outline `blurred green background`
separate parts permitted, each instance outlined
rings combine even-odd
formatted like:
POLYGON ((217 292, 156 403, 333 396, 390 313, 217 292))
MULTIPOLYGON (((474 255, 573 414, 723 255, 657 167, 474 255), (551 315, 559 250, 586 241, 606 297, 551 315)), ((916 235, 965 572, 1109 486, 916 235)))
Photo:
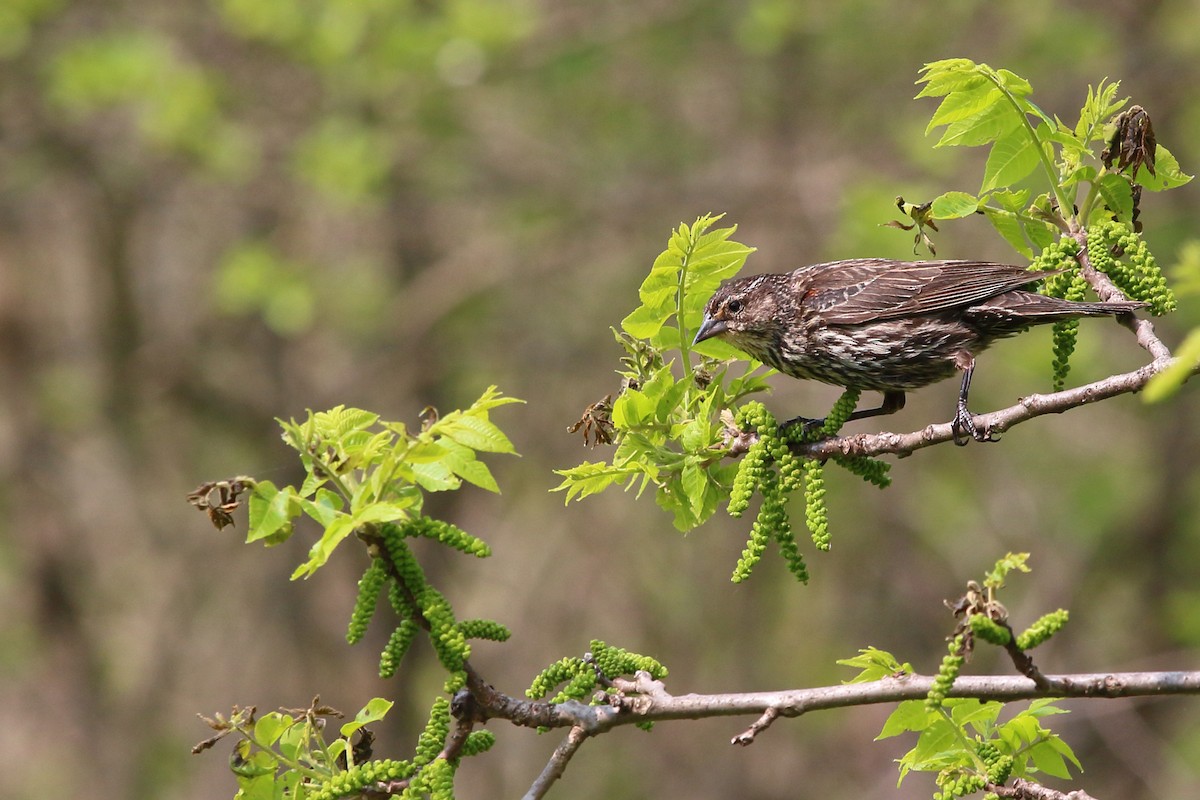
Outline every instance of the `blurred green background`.
MULTIPOLYGON (((809 687, 849 677, 832 663, 871 643, 933 672, 953 621, 941 604, 1008 550, 1031 550, 1034 575, 1014 579, 1006 600, 1018 626, 1059 605, 1071 608, 1071 625, 1036 656, 1046 671, 1197 668, 1200 643, 1200 407, 1194 390, 1156 407, 1131 396, 1020 426, 995 445, 929 449, 896 464, 889 491, 830 473, 833 553, 809 556, 812 584, 800 587, 772 557, 741 587, 728 582, 749 522, 722 518, 683 538, 652 501, 615 492, 563 509, 551 470, 596 457, 565 431, 586 405, 614 390, 617 349, 608 330, 635 305, 635 289, 676 223, 721 210, 757 252, 749 271, 780 271, 821 259, 911 254, 911 236, 885 227, 896 195, 919 201, 948 189, 977 190, 982 152, 934 151, 922 133, 934 102, 912 102, 917 68, 941 57, 964 56, 1027 76, 1043 109, 1073 121, 1089 82, 1120 78, 1188 173, 1200 169, 1200 6, 1195 2, 911 2, 412 0, 5 0, 0 7, 0 725, 0 797, 215 798, 234 794, 224 752, 188 755, 207 730, 193 715, 241 705, 304 706, 314 694, 351 713, 375 694, 398 700, 376 743, 381 757, 408 752, 441 677, 428 649, 417 648, 393 682, 374 674, 386 625, 352 651, 342 639, 364 555, 349 548, 307 583, 288 583, 312 531, 273 551, 239 544, 240 532, 218 534, 183 499, 198 482, 244 473, 281 483, 298 477, 272 419, 345 402, 411 422, 428 403, 447 409, 471 402, 490 382, 529 402, 495 413, 524 458, 491 460, 504 495, 469 490, 434 499, 430 510, 489 540, 497 556, 483 563, 429 551, 430 571, 463 616, 495 616, 514 630, 509 645, 478 644, 473 661, 499 688, 518 694, 538 669, 598 638, 663 659, 673 693, 809 687)), ((782 720, 747 750, 727 744, 750 720, 718 720, 618 731, 584 747, 554 797, 928 798, 933 781, 914 775, 898 790, 893 762, 912 742, 872 740, 889 709, 869 708, 782 720)), ((1076 702, 1058 725, 1087 767, 1080 786, 1103 798, 1193 797, 1200 782, 1200 700, 1076 702)), ((559 739, 494 723, 499 747, 461 770, 459 797, 515 797, 524 792, 559 739)), ((971 400, 981 412, 1050 386, 1048 331, 1000 344, 981 359, 971 400)), ((1197 236, 1200 193, 1192 186, 1142 201, 1148 240, 1163 264, 1175 264, 1197 236)), ((1117 325, 1086 325, 1072 383, 1141 365, 1145 356, 1117 325)), ((943 227, 939 256, 1012 259, 981 216, 943 227)), ((885 427, 907 431, 950 418, 956 382, 920 391, 885 427)), ((779 414, 820 413, 837 390, 779 379, 769 405, 779 414)), ((1170 345, 1200 318, 1195 294, 1157 328, 1170 345)), ((982 652, 969 671, 1010 670, 982 652)))

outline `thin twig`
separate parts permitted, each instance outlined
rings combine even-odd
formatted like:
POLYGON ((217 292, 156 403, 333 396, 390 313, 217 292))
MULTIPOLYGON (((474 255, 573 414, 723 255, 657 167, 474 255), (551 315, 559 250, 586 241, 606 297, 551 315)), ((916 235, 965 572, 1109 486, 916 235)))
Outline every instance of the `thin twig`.
POLYGON ((570 760, 589 734, 579 727, 573 727, 563 741, 556 749, 541 773, 524 796, 524 800, 539 800, 544 797, 551 787, 563 774, 570 760))

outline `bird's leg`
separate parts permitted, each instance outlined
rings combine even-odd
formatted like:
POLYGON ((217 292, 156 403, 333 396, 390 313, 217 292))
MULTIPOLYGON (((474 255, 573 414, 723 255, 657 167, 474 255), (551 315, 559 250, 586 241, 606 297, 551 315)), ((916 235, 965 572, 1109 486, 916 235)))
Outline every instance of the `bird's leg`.
POLYGON ((881 406, 872 409, 856 410, 847 418, 847 422, 876 416, 889 415, 897 412, 904 408, 906 399, 905 391, 897 390, 885 390, 883 394, 881 406))
POLYGON ((968 353, 959 353, 956 359, 956 364, 963 372, 963 376, 955 414, 951 424, 954 443, 959 446, 966 446, 968 439, 961 434, 967 434, 976 441, 983 442, 998 441, 987 431, 981 430, 976 426, 972 415, 967 408, 968 394, 974 368, 974 357, 968 353))
MULTIPOLYGON (((845 420, 848 422, 866 418, 896 413, 904 407, 906 398, 904 391, 894 390, 885 390, 883 394, 883 399, 880 407, 855 411, 845 420)), ((802 425, 805 435, 810 434, 823 426, 826 418, 808 418, 799 416, 781 423, 779 427, 781 431, 785 430, 795 425, 802 425)))

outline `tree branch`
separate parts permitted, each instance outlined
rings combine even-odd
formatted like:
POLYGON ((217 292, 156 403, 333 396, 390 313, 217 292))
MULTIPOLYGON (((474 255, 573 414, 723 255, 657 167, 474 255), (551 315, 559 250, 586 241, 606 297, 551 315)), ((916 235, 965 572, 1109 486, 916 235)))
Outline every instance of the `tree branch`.
POLYGON ((524 796, 523 800, 539 800, 544 797, 551 787, 564 773, 567 765, 575 753, 589 735, 582 728, 573 727, 563 741, 555 750, 547 764, 541 773, 524 796))
POLYGON ((1011 787, 989 783, 985 786, 986 790, 1000 797, 1018 800, 1096 800, 1092 796, 1081 790, 1077 790, 1067 793, 1061 792, 1021 778, 1013 778, 1011 787))
MULTIPOLYGON (((1016 425, 1042 415, 1065 412, 1071 409, 1124 394, 1140 392, 1152 377, 1176 363, 1178 359, 1168 356, 1156 360, 1134 371, 1111 376, 1089 384, 1050 394, 1034 394, 1021 398, 1014 406, 973 417, 977 427, 993 434, 1003 433, 1016 425)), ((835 456, 875 456, 893 454, 904 457, 919 449, 953 440, 952 426, 949 422, 929 425, 922 430, 904 434, 887 432, 841 436, 793 446, 794 452, 805 457, 825 459, 835 456)), ((1142 319, 1134 322, 1139 329, 1143 322, 1149 330, 1148 334, 1139 333, 1139 340, 1145 336, 1152 347, 1166 347, 1154 336, 1152 326, 1142 319)), ((1200 374, 1200 367, 1193 367, 1191 375, 1200 374)))
MULTIPOLYGON (((759 714, 760 718, 751 729, 735 738, 734 743, 749 744, 757 733, 777 717, 796 717, 810 711, 924 699, 936 678, 912 673, 871 682, 771 692, 672 695, 646 673, 640 671, 633 681, 619 680, 614 682, 622 692, 608 696, 606 705, 589 706, 575 700, 556 705, 550 727, 570 727, 592 736, 619 726, 644 722, 759 714)), ((1200 694, 1200 671, 1162 672, 1092 673, 1046 676, 1044 688, 1023 676, 959 676, 946 696, 984 700, 1011 701, 1040 698, 1112 698, 1200 694)), ((508 710, 523 705, 544 705, 508 698, 491 716, 509 719, 508 710)), ((510 720, 519 725, 530 724, 520 713, 510 720)))

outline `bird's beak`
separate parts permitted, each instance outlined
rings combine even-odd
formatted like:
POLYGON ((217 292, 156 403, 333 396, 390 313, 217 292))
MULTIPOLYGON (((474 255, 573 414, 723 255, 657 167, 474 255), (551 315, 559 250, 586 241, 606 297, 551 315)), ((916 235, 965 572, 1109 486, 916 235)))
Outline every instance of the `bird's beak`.
POLYGON ((705 315, 702 323, 693 341, 693 345, 697 344, 703 341, 720 335, 726 332, 727 328, 727 324, 724 320, 705 315))

